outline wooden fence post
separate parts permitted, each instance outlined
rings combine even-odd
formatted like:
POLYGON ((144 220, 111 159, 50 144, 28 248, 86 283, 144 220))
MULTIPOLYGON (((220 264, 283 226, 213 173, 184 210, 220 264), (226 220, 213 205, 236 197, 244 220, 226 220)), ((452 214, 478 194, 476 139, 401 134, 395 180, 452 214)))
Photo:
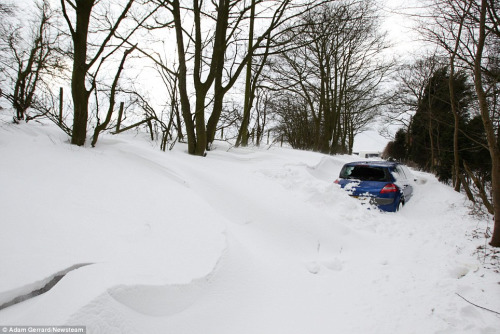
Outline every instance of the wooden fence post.
POLYGON ((63 107, 63 87, 60 87, 60 92, 59 109, 59 125, 62 125, 63 107))
POLYGON ((151 118, 148 118, 147 123, 148 126, 150 131, 151 139, 153 142, 154 140, 154 136, 153 129, 152 125, 151 118))
POLYGON ((120 127, 123 113, 124 103, 125 102, 121 102, 120 105, 119 113, 118 115, 118 119, 116 127, 116 133, 120 132, 120 127))

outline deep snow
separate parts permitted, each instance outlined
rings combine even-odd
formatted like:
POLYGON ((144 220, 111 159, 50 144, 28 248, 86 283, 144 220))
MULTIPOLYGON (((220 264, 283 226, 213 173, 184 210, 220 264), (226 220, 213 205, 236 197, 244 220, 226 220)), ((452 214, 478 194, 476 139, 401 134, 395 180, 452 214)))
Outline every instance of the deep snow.
POLYGON ((88 333, 202 333, 206 334, 403 333, 500 333, 500 316, 466 302, 461 296, 483 307, 500 312, 500 274, 493 269, 485 269, 475 249, 488 240, 475 237, 493 223, 486 218, 477 218, 470 214, 465 198, 426 173, 414 172, 417 179, 414 198, 397 214, 369 210, 333 184, 343 163, 360 158, 349 156, 330 156, 278 147, 235 149, 222 142, 204 158, 188 156, 180 143, 172 151, 163 152, 143 134, 129 133, 116 136, 103 135, 96 148, 70 146, 64 133, 51 124, 34 122, 17 125, 8 122, 10 114, 1 110, 0 129, 0 305, 40 288, 58 274, 69 272, 49 292, 0 310, 0 325, 86 325, 88 333))

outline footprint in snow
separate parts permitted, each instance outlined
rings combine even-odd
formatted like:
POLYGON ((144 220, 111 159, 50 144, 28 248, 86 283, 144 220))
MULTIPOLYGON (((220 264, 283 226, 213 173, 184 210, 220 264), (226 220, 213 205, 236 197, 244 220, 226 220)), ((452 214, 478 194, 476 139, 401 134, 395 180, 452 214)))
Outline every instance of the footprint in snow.
POLYGON ((308 271, 313 274, 318 274, 325 269, 331 271, 340 271, 343 269, 343 265, 341 260, 337 258, 333 258, 335 259, 328 260, 314 261, 307 262, 306 261, 305 266, 308 271))

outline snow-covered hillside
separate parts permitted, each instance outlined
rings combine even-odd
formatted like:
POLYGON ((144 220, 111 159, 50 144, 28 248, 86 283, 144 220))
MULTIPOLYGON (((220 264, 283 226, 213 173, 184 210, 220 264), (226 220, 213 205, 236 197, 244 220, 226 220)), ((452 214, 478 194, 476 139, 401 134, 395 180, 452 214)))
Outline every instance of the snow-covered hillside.
POLYGON ((462 298, 488 309, 500 312, 500 273, 483 267, 475 248, 488 242, 482 237, 474 237, 492 223, 469 215, 466 199, 428 174, 416 172, 415 195, 398 214, 371 211, 333 184, 343 163, 359 158, 348 156, 329 156, 277 147, 235 149, 222 142, 204 158, 189 156, 180 143, 171 152, 162 152, 144 136, 132 133, 102 137, 96 148, 70 146, 64 134, 52 125, 33 122, 17 125, 8 123, 8 115, 3 112, 0 129, 0 304, 15 304, 0 310, 0 325, 86 325, 88 333, 263 334, 382 333, 500 333, 500 316, 470 304, 462 298), (65 275, 46 293, 30 298, 30 292, 42 288, 55 277, 65 275), (19 303, 11 302, 24 296, 29 299, 19 303))

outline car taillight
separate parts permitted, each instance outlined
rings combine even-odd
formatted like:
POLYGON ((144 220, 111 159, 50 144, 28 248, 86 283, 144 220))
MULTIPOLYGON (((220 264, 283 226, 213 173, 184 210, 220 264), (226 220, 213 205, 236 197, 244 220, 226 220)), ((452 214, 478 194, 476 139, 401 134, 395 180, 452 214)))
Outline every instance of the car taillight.
POLYGON ((381 194, 385 193, 389 193, 396 192, 398 190, 396 185, 391 183, 384 186, 384 187, 380 192, 381 194))

